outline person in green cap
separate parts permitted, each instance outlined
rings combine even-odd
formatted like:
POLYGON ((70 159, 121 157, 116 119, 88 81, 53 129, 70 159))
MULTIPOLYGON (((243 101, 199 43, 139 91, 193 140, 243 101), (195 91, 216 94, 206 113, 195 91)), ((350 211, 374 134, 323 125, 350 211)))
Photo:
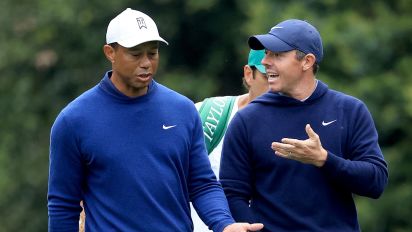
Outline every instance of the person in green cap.
MULTIPOLYGON (((242 95, 236 96, 220 96, 207 98, 202 101, 195 104, 200 114, 203 127, 203 131, 211 165, 216 177, 219 178, 219 172, 220 160, 223 142, 223 138, 227 127, 230 121, 236 113, 236 112, 244 107, 257 97, 268 91, 268 80, 266 76, 265 68, 261 63, 261 61, 265 55, 265 50, 255 50, 251 49, 249 53, 248 62, 243 69, 244 74, 243 79, 243 84, 248 92, 242 95)), ((200 218, 192 206, 191 213, 194 226, 194 232, 206 232, 210 231, 200 218)))

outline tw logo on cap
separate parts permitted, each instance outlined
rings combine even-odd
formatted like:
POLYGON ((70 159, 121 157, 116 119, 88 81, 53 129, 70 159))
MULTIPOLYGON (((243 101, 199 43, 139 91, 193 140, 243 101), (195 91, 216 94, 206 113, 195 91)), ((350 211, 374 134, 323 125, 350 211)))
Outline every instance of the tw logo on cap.
POLYGON ((144 28, 143 27, 147 29, 147 27, 143 17, 138 17, 140 18, 136 18, 139 28, 140 29, 144 28))

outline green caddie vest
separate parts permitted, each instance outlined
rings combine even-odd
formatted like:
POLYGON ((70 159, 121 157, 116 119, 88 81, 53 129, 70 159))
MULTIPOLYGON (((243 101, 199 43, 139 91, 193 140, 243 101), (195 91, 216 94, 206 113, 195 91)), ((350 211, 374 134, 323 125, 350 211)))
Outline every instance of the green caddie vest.
POLYGON ((205 143, 207 148, 208 154, 217 146, 223 137, 227 128, 229 120, 236 98, 235 96, 226 96, 222 97, 216 97, 206 98, 203 102, 199 110, 200 115, 202 122, 203 131, 205 139, 205 143))

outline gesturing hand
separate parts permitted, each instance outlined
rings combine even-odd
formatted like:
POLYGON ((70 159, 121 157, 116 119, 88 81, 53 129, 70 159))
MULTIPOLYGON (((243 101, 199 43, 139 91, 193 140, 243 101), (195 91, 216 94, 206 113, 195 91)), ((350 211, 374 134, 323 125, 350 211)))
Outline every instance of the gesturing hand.
POLYGON ((234 223, 224 228, 223 232, 241 232, 256 231, 261 230, 264 226, 263 224, 259 223, 255 223, 251 224, 247 223, 234 223))
POLYGON ((308 123, 305 128, 307 134, 309 138, 305 140, 301 140, 289 138, 284 138, 279 142, 273 142, 271 147, 275 152, 276 155, 286 158, 295 160, 300 162, 314 165, 318 167, 323 166, 326 160, 327 156, 327 151, 322 147, 321 142, 319 137, 313 130, 308 123))

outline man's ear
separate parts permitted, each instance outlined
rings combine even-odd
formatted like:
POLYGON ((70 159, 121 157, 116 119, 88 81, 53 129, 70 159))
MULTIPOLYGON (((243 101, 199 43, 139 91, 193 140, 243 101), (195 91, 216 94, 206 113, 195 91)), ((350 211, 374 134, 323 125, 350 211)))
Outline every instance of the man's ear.
POLYGON ((112 63, 114 63, 115 49, 111 46, 107 44, 106 43, 103 47, 103 51, 107 59, 112 63))
POLYGON ((253 78, 253 69, 248 65, 244 65, 244 78, 247 85, 250 86, 251 84, 251 82, 253 78))
POLYGON ((311 53, 307 54, 306 54, 303 60, 304 61, 303 64, 303 70, 306 71, 312 67, 313 67, 316 61, 316 57, 311 53))

